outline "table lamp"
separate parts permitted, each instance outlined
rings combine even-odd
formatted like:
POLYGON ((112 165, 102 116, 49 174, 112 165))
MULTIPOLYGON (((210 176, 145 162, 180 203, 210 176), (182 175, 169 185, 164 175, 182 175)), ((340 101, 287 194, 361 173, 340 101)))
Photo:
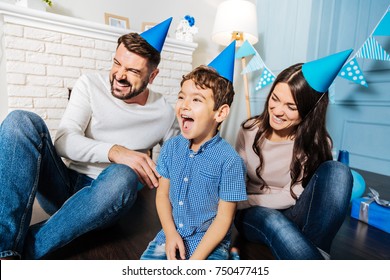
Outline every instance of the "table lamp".
MULTIPOLYGON (((212 35, 212 40, 221 45, 226 46, 234 40, 236 40, 236 46, 240 47, 245 40, 246 40, 253 45, 258 41, 257 16, 256 7, 254 3, 246 0, 227 0, 219 4, 216 15, 212 35)), ((251 115, 249 95, 249 89, 247 76, 245 73, 243 76, 244 81, 246 105, 248 119, 251 115)), ((246 65, 245 57, 241 57, 242 68, 245 69, 246 65)))

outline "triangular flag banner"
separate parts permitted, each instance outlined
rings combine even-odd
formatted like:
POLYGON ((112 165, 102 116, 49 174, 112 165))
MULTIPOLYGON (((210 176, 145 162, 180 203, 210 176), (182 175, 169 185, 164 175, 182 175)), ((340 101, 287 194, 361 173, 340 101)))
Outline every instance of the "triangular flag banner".
POLYGON ((374 31, 373 35, 376 36, 390 36, 390 6, 387 12, 374 31))
POLYGON ((235 57, 237 59, 248 56, 253 55, 257 53, 256 51, 250 43, 246 40, 237 51, 235 57))
POLYGON ((257 90, 261 89, 272 83, 275 79, 275 76, 266 66, 263 71, 259 81, 255 88, 257 90))
POLYGON ((347 79, 355 83, 359 84, 363 86, 368 87, 367 83, 360 68, 356 59, 357 58, 354 58, 347 63, 346 63, 340 71, 338 75, 339 76, 343 78, 347 79))
POLYGON ((259 54, 256 51, 256 54, 249 62, 245 68, 245 69, 242 70, 241 74, 244 74, 258 70, 259 70, 264 67, 264 63, 261 58, 259 54))
POLYGON ((390 61, 390 55, 386 53, 386 52, 382 47, 373 37, 369 37, 365 42, 361 48, 357 51, 356 56, 362 58, 366 58, 370 59, 381 60, 390 61))

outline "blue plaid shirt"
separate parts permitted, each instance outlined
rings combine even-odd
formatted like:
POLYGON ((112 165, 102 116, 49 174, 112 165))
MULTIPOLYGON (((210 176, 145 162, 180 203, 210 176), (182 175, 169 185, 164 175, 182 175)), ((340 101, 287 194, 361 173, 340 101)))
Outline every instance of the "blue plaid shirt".
MULTIPOLYGON (((195 152, 190 149, 191 142, 181 135, 177 136, 166 141, 161 150, 157 165, 157 171, 164 177, 170 180, 169 196, 172 208, 172 215, 178 232, 183 239, 186 250, 186 258, 189 258, 193 253, 209 227, 215 218, 217 213, 219 200, 230 201, 239 201, 246 200, 245 173, 245 167, 243 161, 237 153, 218 133, 218 134, 201 146, 199 150, 195 152)), ((166 238, 162 229, 157 235, 155 240, 160 244, 165 243, 166 238)), ((230 230, 222 242, 223 243, 230 246, 230 230)))

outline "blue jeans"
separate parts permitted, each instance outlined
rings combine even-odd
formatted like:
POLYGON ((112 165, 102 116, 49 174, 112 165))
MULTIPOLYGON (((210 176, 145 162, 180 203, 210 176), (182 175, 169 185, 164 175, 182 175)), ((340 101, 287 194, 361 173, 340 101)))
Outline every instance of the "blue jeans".
POLYGON ((0 257, 8 257, 13 256, 29 259, 39 259, 70 242, 74 239, 92 230, 104 227, 113 223, 132 206, 136 198, 137 192, 138 176, 129 166, 113 164, 106 168, 95 180, 87 176, 67 168, 57 154, 44 121, 34 113, 22 111, 14 111, 9 114, 0 127, 0 257), (35 225, 30 226, 33 202, 36 195, 42 207, 51 217, 47 220, 35 225))
POLYGON ((270 249, 276 259, 295 259, 299 260, 314 259, 323 259, 322 255, 317 248, 329 253, 332 241, 342 224, 347 213, 352 190, 353 180, 350 170, 346 165, 336 161, 327 161, 322 164, 315 173, 294 206, 284 210, 276 210, 258 206, 238 211, 235 220, 235 225, 240 234, 248 240, 254 242, 266 244, 270 249))
MULTIPOLYGON (((154 240, 149 243, 149 244, 147 248, 141 256, 140 260, 167 260, 167 258, 165 250, 165 244, 159 244, 154 240)), ((229 253, 228 246, 224 244, 220 244, 208 257, 207 260, 228 260, 229 258, 229 253)))

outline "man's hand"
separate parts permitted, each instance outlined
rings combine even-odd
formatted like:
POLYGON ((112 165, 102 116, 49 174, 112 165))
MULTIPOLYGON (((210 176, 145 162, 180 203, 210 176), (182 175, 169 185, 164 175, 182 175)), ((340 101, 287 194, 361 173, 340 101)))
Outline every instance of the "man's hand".
POLYGON ((124 164, 132 168, 137 174, 142 184, 151 188, 158 187, 158 179, 160 176, 156 170, 156 165, 151 158, 147 155, 143 153, 131 150, 119 145, 115 145, 109 150, 108 158, 111 162, 120 164, 124 164))

